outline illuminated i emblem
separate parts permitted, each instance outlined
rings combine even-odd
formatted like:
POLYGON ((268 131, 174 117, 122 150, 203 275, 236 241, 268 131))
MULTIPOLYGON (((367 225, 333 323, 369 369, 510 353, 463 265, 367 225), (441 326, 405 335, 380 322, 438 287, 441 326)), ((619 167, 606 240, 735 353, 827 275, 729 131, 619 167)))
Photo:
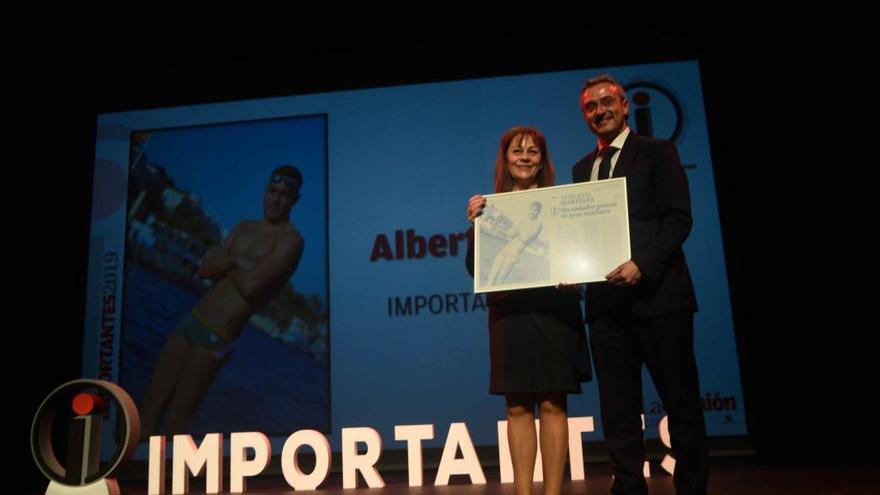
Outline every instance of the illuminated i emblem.
POLYGON ((656 83, 639 81, 623 86, 631 103, 630 111, 635 127, 635 131, 638 135, 669 140, 675 142, 681 137, 684 126, 684 113, 682 105, 677 97, 667 88, 656 83))
POLYGON ((138 412, 133 400, 123 389, 114 383, 101 380, 80 379, 65 383, 50 393, 40 406, 34 418, 31 433, 31 451, 38 468, 50 480, 46 495, 116 495, 120 493, 117 480, 109 477, 118 466, 132 455, 138 443, 140 426, 138 412), (106 460, 101 458, 102 434, 109 432, 116 443, 112 453, 106 460), (56 440, 59 433, 66 436, 66 455, 60 457, 56 451, 56 440))

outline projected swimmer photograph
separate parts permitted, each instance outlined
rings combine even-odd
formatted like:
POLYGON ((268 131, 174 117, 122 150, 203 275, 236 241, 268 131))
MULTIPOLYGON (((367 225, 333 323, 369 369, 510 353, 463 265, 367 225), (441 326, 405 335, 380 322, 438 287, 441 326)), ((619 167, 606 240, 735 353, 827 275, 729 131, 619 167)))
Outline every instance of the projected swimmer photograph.
POLYGON ((120 383, 138 403, 144 440, 150 435, 242 431, 281 433, 308 428, 328 432, 330 420, 326 191, 326 116, 320 115, 193 127, 136 131, 131 136, 120 373, 120 383))

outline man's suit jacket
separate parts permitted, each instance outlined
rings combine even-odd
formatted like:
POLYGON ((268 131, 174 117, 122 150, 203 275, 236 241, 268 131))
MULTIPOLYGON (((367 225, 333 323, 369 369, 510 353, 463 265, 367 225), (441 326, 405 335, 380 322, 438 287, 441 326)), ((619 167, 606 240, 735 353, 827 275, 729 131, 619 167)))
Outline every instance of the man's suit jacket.
MULTIPOLYGON (((620 151, 612 177, 626 177, 631 249, 632 259, 643 274, 640 283, 633 287, 615 287, 605 282, 588 284, 587 295, 587 320, 609 311, 628 311, 641 318, 681 312, 696 312, 697 305, 692 283, 682 247, 691 229, 692 223, 688 182, 675 147, 672 142, 638 136, 631 131, 620 151)), ((594 150, 575 164, 572 169, 573 182, 584 182, 589 180, 598 150, 594 150)))

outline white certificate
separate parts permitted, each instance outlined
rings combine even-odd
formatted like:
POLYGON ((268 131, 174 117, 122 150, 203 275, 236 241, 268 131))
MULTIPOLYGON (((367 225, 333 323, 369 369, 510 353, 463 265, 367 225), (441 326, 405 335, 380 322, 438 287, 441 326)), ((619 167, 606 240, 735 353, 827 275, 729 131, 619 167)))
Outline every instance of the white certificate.
POLYGON ((626 187, 625 177, 606 180, 488 195, 485 209, 475 222, 475 263, 474 292, 478 293, 587 282, 604 281, 605 275, 631 258, 630 247, 626 187))

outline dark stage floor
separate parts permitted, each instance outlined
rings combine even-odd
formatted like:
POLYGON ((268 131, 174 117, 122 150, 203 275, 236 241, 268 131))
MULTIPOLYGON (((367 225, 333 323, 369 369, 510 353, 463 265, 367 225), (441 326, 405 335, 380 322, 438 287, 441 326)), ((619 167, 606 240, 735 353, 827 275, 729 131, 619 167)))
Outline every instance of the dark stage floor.
MULTIPOLYGON (((812 459, 804 460, 765 461, 750 457, 713 459, 709 493, 716 495, 800 495, 804 494, 831 495, 880 495, 880 465, 876 461, 820 460, 812 459)), ((359 478, 359 488, 346 490, 342 489, 341 474, 332 472, 321 488, 313 492, 317 495, 336 493, 366 493, 380 495, 436 495, 459 494, 514 495, 513 484, 500 484, 497 469, 486 469, 487 485, 471 485, 467 476, 454 476, 448 486, 428 486, 409 488, 405 471, 382 472, 386 487, 379 489, 366 488, 363 480, 359 478)), ((586 480, 564 482, 563 494, 602 495, 609 494, 611 479, 608 463, 587 464, 586 480)), ((261 476, 248 481, 247 494, 298 494, 279 476, 261 476)), ((652 463, 652 477, 647 481, 651 495, 675 495, 672 478, 652 463)), ((141 495, 147 493, 146 482, 124 482, 121 488, 124 495, 141 495)), ((203 480, 191 480, 190 494, 205 493, 203 480)), ((423 476, 426 484, 433 483, 434 472, 426 470, 423 476)), ((541 495, 541 484, 536 484, 535 493, 541 495)), ((166 493, 171 493, 169 481, 166 493)))

